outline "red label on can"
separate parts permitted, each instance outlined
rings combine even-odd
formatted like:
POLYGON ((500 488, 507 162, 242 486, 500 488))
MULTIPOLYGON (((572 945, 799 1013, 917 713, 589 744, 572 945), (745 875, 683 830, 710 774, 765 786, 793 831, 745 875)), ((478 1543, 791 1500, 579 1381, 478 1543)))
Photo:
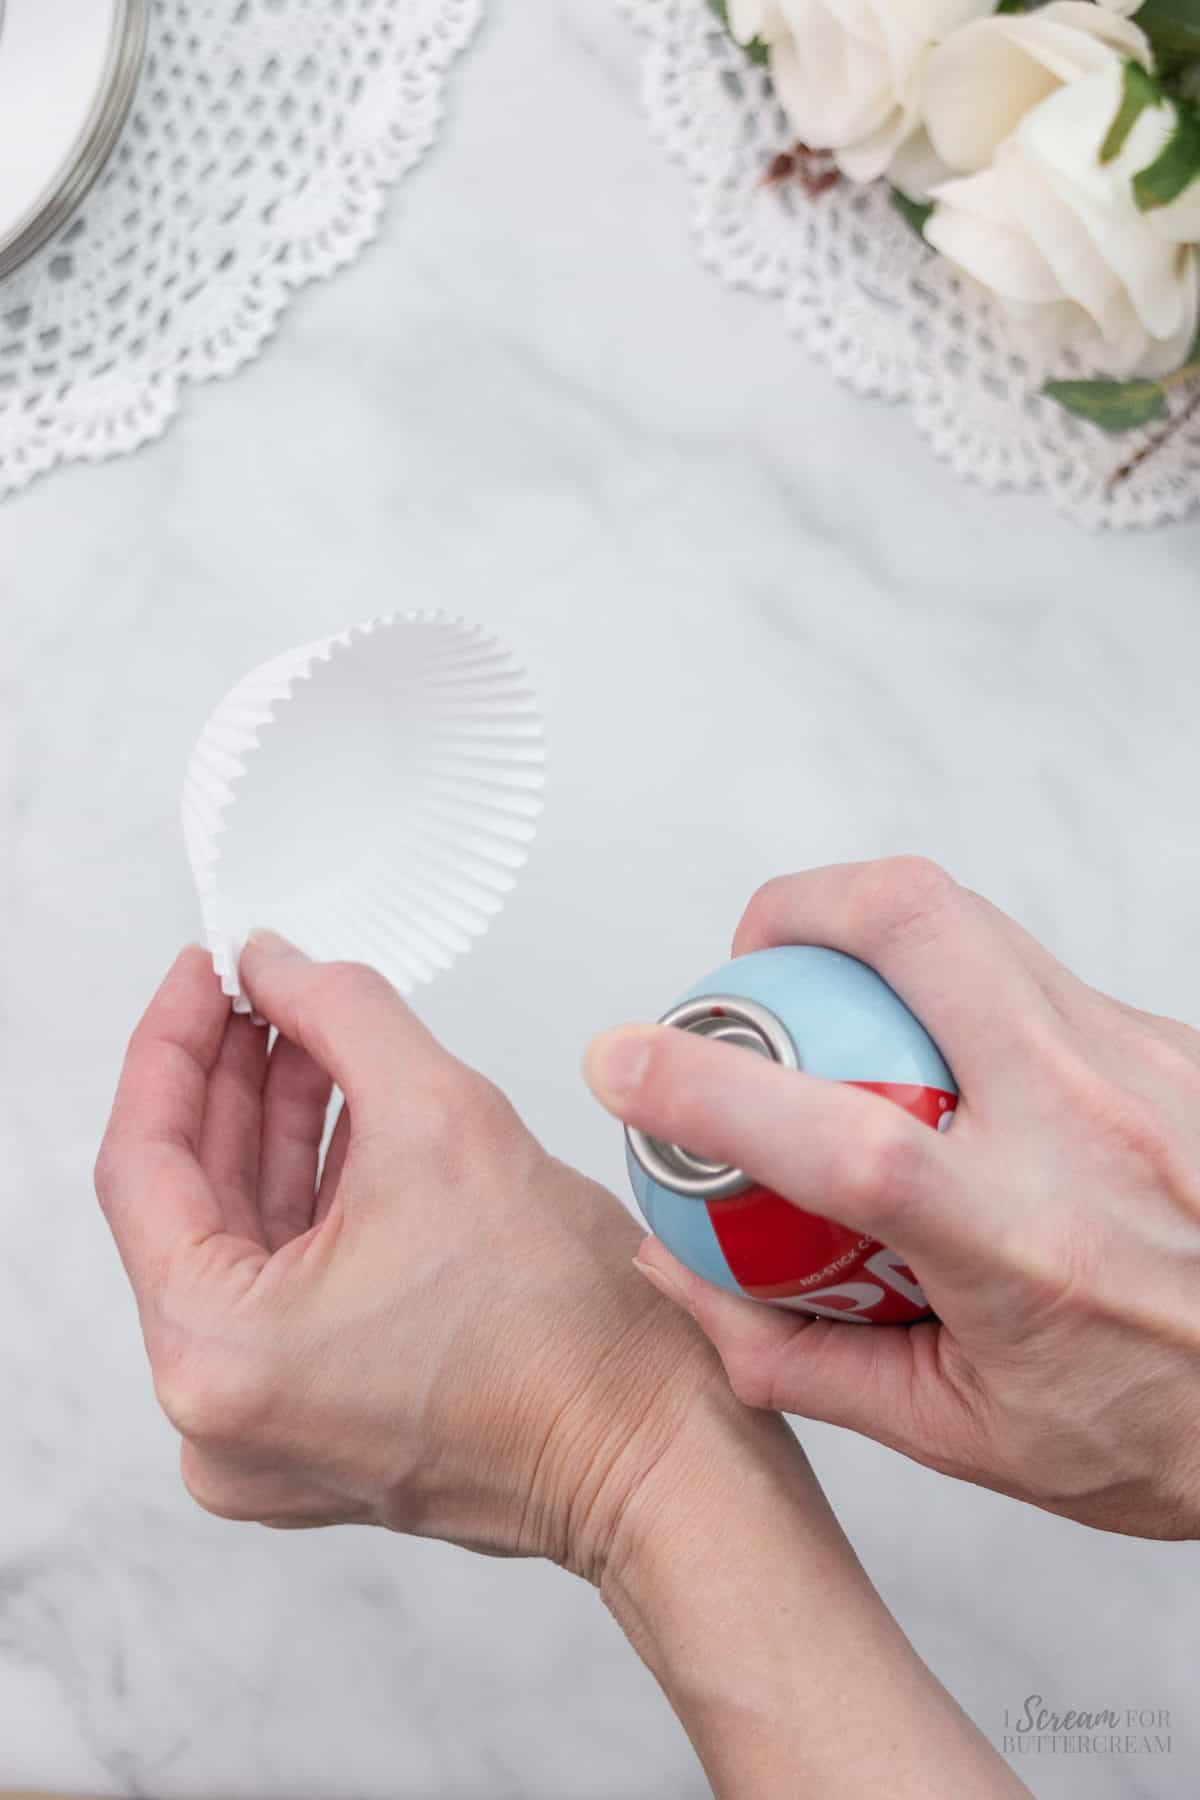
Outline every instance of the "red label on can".
MULTIPOLYGON (((731 1199, 706 1202, 711 1222, 732 1274, 748 1295, 819 1315, 876 1323, 902 1323, 927 1314, 928 1302, 915 1275, 899 1255, 876 1240, 826 1217, 810 1213, 765 1188, 753 1188, 731 1199)), ((939 1089, 903 1084, 848 1082, 889 1099, 936 1130, 954 1113, 957 1096, 939 1089)))

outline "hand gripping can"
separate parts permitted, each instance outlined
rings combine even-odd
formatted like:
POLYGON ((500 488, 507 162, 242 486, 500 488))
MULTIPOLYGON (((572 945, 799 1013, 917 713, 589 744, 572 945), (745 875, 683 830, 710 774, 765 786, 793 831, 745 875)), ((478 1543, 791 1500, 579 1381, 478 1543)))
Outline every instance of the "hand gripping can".
MULTIPOLYGON (((690 1269, 734 1294, 815 1315, 865 1323, 908 1323, 929 1313, 928 1302, 915 1274, 897 1253, 863 1233, 795 1206, 738 1169, 713 1163, 631 1128, 626 1132, 628 1168, 638 1204, 652 1232, 690 1269)), ((826 948, 787 945, 736 958, 697 983, 660 1021, 766 1057, 787 1067, 860 1087, 884 1097, 935 1129, 946 1129, 957 1105, 958 1091, 948 1066, 922 1025, 877 973, 854 958, 826 948)))

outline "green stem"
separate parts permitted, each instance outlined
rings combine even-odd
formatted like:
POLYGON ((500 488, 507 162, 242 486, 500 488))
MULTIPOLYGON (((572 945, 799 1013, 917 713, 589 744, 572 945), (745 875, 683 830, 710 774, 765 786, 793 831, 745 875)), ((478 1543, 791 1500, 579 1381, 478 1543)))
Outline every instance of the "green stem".
POLYGON ((1152 437, 1131 457, 1111 473, 1106 484, 1111 490, 1130 478, 1134 472, 1160 450, 1190 422, 1200 408, 1200 390, 1169 422, 1163 430, 1152 437))

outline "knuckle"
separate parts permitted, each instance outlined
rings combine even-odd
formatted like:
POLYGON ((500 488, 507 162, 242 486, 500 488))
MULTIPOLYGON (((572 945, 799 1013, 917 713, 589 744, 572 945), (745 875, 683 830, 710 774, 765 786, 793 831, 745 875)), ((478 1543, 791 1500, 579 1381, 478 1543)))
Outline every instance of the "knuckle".
POLYGON ((217 1518, 238 1522, 251 1522, 257 1519, 257 1511, 243 1487, 217 1464, 186 1442, 180 1459, 180 1472, 182 1483, 193 1502, 203 1511, 217 1518))
POLYGON ((459 1064, 460 1074, 459 1102, 472 1121, 477 1135, 481 1135, 490 1143, 501 1141, 513 1133, 523 1131, 523 1127, 514 1107, 505 1094, 493 1083, 474 1071, 464 1070, 459 1064))
MULTIPOLYGON (((364 1043, 364 1038, 385 1015, 387 1007, 401 1005, 397 992, 379 971, 361 962, 341 961, 314 965, 305 971, 295 997, 295 1031, 298 1041, 308 1047, 315 1061, 325 1069, 339 1062, 339 1050, 364 1043)), ((366 1067, 374 1067, 374 1059, 367 1059, 366 1067)))
POLYGON ((770 1373, 757 1356, 735 1352, 727 1352, 722 1357, 730 1387, 735 1397, 744 1405, 753 1409, 772 1409, 774 1384, 770 1373))
POLYGON ((1098 1120, 1105 1135, 1123 1157, 1150 1168, 1158 1168, 1163 1161, 1167 1135, 1162 1117, 1154 1103, 1142 1096, 1117 1088, 1104 1095, 1099 1109, 1098 1120))
POLYGON ((1164 1090, 1177 1092, 1184 1097, 1194 1115, 1200 1114, 1200 1036, 1192 1028, 1175 1021, 1154 1018, 1137 1030, 1133 1052, 1145 1061, 1164 1090))
POLYGON ((185 1361, 175 1361, 155 1370, 155 1390, 161 1409, 184 1440, 199 1450, 215 1453, 243 1451, 260 1443, 269 1424, 273 1409, 270 1385, 260 1369, 253 1367, 217 1369, 192 1366, 185 1361))
POLYGON ((774 935, 786 913, 795 889, 796 875, 786 874, 773 877, 760 885, 752 894, 745 908, 737 933, 739 939, 766 940, 774 935))
POLYGON ((467 1123, 473 1124, 483 1100, 468 1072, 452 1065, 427 1075, 419 1088, 419 1099, 423 1121, 430 1136, 440 1140, 454 1140, 467 1123))
POLYGON ((1124 1162, 1157 1174, 1167 1170, 1172 1161, 1172 1134, 1162 1108, 1151 1098, 1124 1086, 1083 1062, 1059 1058, 1054 1087, 1057 1099, 1080 1121, 1091 1140, 1124 1162))
POLYGON ((321 966, 313 984, 314 999, 319 1003, 332 1004, 352 1010, 375 1003, 381 996, 394 997, 395 990, 383 975, 368 964, 357 962, 334 962, 321 966))
POLYGON ((946 910, 963 900, 963 892, 951 876, 934 861, 918 856, 899 856, 865 864, 852 882, 849 901, 854 939, 870 952, 880 953, 912 941, 923 943, 934 939, 946 910))
POLYGON ((463 1168, 481 1153, 493 1154, 524 1132, 517 1114, 503 1093, 481 1074, 449 1056, 426 1071, 410 1090, 404 1126, 405 1140, 450 1169, 463 1168))
POLYGON ((153 1049, 159 1041, 160 1033, 158 1023, 147 1013, 140 1018, 130 1032, 127 1041, 127 1054, 135 1060, 139 1053, 153 1049))
POLYGON ((102 1211, 107 1217, 115 1181, 118 1157, 116 1147, 109 1133, 102 1142, 96 1158, 93 1170, 93 1186, 102 1211))
POLYGON ((870 1219, 873 1228, 885 1222, 889 1231, 901 1227, 920 1191, 928 1166, 928 1152, 908 1120, 886 1102, 880 1102, 874 1121, 861 1127, 843 1143, 835 1159, 832 1187, 838 1198, 846 1203, 852 1222, 857 1224, 859 1214, 870 1219))

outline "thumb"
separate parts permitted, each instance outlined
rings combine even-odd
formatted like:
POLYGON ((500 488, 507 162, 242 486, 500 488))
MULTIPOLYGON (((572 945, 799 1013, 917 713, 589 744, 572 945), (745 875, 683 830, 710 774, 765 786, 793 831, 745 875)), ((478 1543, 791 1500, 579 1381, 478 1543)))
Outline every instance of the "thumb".
POLYGON ((717 1350, 735 1395, 747 1406, 784 1412, 849 1428, 923 1459, 914 1403, 916 1376, 930 1360, 930 1335, 941 1328, 935 1323, 903 1327, 861 1325, 803 1315, 740 1297, 719 1288, 688 1270, 654 1237, 645 1238, 634 1260, 637 1268, 664 1294, 689 1312, 717 1350))
POLYGON ((454 1062, 381 973, 361 963, 318 963, 273 931, 256 930, 250 935, 240 961, 240 975, 254 1008, 286 1038, 304 1049, 335 1082, 360 1117, 371 1108, 394 1107, 398 1082, 409 1084, 454 1062))

